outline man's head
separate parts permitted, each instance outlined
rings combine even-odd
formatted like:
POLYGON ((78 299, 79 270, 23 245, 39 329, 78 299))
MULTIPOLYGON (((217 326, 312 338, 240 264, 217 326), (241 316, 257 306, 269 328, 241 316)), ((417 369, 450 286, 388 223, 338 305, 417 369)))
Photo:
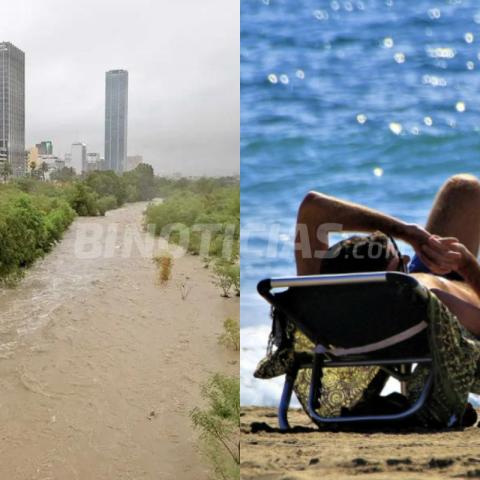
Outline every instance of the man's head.
POLYGON ((386 235, 381 232, 376 232, 367 236, 360 236, 356 235, 341 241, 329 248, 326 256, 322 261, 321 274, 336 273, 349 273, 375 271, 404 271, 404 267, 410 259, 406 256, 402 256, 398 250, 395 243, 386 235))

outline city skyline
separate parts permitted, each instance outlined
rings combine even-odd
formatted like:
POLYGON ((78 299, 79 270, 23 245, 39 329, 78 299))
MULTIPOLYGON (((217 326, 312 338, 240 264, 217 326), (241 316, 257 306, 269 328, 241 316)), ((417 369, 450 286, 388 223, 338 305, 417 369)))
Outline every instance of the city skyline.
POLYGON ((0 21, 2 36, 26 52, 26 145, 31 147, 43 139, 52 139, 57 155, 68 153, 72 142, 81 141, 88 144, 90 151, 104 152, 104 133, 105 71, 115 68, 124 68, 130 73, 128 155, 142 154, 145 162, 153 165, 157 173, 214 174, 239 173, 239 37, 238 8, 220 0, 208 1, 208 15, 204 14, 206 5, 193 1, 173 2, 139 0, 135 5, 115 2, 111 0, 75 2, 21 0, 5 5, 0 21), (95 35, 77 36, 71 34, 79 24, 86 24, 95 35), (115 10, 115 22, 107 21, 115 10), (55 28, 39 28, 40 25, 55 25, 55 28))

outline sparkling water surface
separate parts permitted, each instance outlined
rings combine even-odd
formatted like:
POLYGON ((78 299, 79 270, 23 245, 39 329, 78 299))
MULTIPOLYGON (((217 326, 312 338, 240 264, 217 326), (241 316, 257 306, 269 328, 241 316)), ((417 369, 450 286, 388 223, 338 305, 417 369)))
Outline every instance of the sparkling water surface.
MULTIPOLYGON (((472 1, 407 1, 383 0, 333 1, 242 0, 241 49, 241 153, 242 290, 241 307, 242 331, 242 404, 271 404, 277 402, 281 381, 255 381, 252 377, 253 368, 264 352, 270 323, 268 305, 256 294, 256 284, 261 278, 294 274, 293 239, 296 210, 305 193, 312 189, 364 204, 411 222, 424 224, 437 189, 450 175, 460 172, 480 173, 480 74, 480 3, 472 1)), ((408 246, 403 245, 405 252, 412 253, 408 246)))

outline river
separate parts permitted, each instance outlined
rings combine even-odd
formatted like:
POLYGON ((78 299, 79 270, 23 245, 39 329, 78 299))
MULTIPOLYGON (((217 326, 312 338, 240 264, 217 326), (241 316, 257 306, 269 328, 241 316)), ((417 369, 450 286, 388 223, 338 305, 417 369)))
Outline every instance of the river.
POLYGON ((163 478, 208 479, 207 466, 198 453, 196 434, 192 430, 188 413, 200 400, 200 385, 214 371, 238 372, 238 355, 231 354, 217 343, 226 316, 238 317, 238 298, 223 299, 212 282, 211 274, 197 257, 182 255, 175 257, 171 281, 163 287, 158 284, 152 254, 166 247, 142 230, 141 222, 146 203, 135 203, 110 212, 104 217, 78 218, 52 252, 34 265, 15 289, 0 289, 0 437, 0 478, 17 479, 154 479, 163 478), (188 286, 188 296, 182 300, 181 285, 188 286))

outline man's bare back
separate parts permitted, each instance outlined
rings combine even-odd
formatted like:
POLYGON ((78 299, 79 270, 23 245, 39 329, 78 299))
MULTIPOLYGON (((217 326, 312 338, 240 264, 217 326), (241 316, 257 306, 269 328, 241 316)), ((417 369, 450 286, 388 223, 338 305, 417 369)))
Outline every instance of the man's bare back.
POLYGON ((458 319, 463 326, 476 336, 480 336, 480 299, 471 286, 461 281, 446 279, 442 277, 426 273, 411 273, 420 283, 430 289, 447 307, 458 319))
POLYGON ((427 273, 411 273, 419 282, 431 290, 437 290, 445 292, 455 296, 471 304, 476 307, 480 308, 480 299, 469 285, 462 281, 454 280, 450 280, 443 277, 427 273))

